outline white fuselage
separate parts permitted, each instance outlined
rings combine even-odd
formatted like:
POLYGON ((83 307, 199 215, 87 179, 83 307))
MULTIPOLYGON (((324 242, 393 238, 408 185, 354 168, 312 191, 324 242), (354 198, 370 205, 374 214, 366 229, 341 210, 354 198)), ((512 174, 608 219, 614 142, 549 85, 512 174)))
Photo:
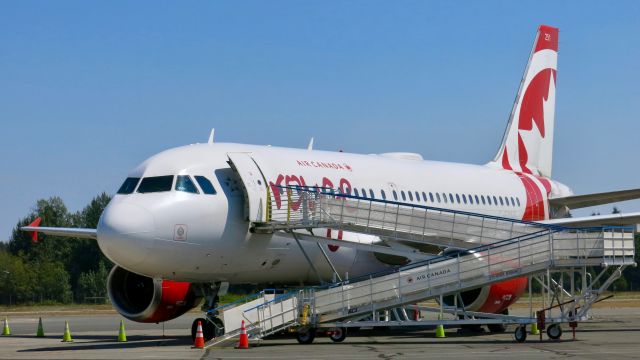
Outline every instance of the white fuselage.
MULTIPOLYGON (((191 145, 167 150, 148 159, 129 174, 130 178, 141 178, 174 175, 173 186, 167 191, 116 195, 104 212, 97 229, 98 241, 103 252, 118 265, 133 272, 156 278, 198 282, 227 281, 233 283, 289 283, 317 281, 294 239, 288 234, 254 234, 249 232, 249 222, 245 220, 243 186, 238 174, 229 166, 227 153, 249 152, 270 185, 316 186, 342 190, 353 195, 371 197, 390 200, 525 220, 540 220, 549 218, 548 195, 567 195, 568 188, 555 182, 488 166, 425 161, 405 154, 369 155, 225 143, 191 145), (205 176, 218 192, 214 195, 205 194, 199 185, 197 194, 176 190, 176 175, 205 176)), ((358 276, 387 267, 371 253, 342 247, 327 252, 341 275, 358 276)), ((332 272, 315 243, 302 243, 324 280, 331 279, 332 272)), ((360 237, 364 241, 376 241, 371 236, 345 233, 344 237, 360 237)))

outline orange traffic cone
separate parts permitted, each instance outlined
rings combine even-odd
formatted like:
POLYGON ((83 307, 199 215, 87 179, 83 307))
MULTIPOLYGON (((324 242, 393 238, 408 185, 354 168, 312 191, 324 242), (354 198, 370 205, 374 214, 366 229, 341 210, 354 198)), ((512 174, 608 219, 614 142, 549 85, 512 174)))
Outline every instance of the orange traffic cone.
POLYGON ((243 320, 241 324, 241 330, 238 344, 235 349, 247 349, 249 348, 249 344, 248 335, 247 336, 244 320, 243 320))
POLYGON ((194 343, 194 348, 204 349, 204 340, 202 326, 201 321, 198 321, 198 323, 195 340, 194 343))

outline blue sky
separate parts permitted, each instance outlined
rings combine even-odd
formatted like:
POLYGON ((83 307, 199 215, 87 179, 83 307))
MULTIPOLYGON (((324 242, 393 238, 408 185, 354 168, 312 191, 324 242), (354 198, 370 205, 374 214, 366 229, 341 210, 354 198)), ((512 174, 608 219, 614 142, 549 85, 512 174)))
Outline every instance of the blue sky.
MULTIPOLYGON (((128 2, 6 1, 0 2, 0 165, 0 240, 8 238, 15 223, 33 207, 37 199, 60 195, 71 210, 78 210, 100 191, 114 192, 131 168, 159 150, 206 140, 211 127, 216 127, 216 141, 224 141, 302 147, 315 135, 316 148, 364 153, 411 150, 434 160, 483 163, 492 158, 500 141, 538 24, 544 23, 561 28, 554 161, 554 178, 571 186, 577 194, 640 187, 637 140, 640 132, 640 6, 638 2, 566 1, 430 1, 269 1, 132 1, 128 2)), ((625 212, 640 210, 640 201, 618 204, 625 212)), ((597 210, 610 213, 611 205, 597 210)))

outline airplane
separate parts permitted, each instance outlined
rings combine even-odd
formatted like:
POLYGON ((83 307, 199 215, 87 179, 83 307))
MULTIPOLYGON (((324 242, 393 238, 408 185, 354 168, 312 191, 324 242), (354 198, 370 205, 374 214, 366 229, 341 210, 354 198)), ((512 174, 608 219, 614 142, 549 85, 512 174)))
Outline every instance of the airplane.
MULTIPOLYGON (((315 150, 312 143, 304 149, 215 142, 212 133, 207 143, 172 148, 152 156, 131 171, 103 213, 96 229, 40 227, 39 220, 21 229, 31 233, 96 239, 101 250, 115 265, 108 277, 108 294, 115 309, 126 318, 140 322, 162 322, 178 317, 205 300, 202 309, 208 311, 217 307, 219 296, 229 284, 315 284, 334 275, 334 269, 324 261, 321 249, 313 242, 302 242, 300 248, 289 233, 264 234, 252 232, 245 212, 247 185, 237 171, 240 165, 251 167, 254 180, 252 191, 271 192, 275 200, 271 206, 281 207, 282 186, 325 189, 366 199, 380 199, 565 226, 623 225, 640 223, 640 212, 577 218, 566 217, 571 209, 640 198, 640 189, 581 195, 575 195, 568 186, 552 178, 558 43, 559 29, 542 24, 538 29, 501 144, 494 158, 482 165, 464 164, 424 160, 420 154, 400 152, 377 154, 360 154, 315 150), (316 267, 311 269, 302 250, 316 267)), ((396 257, 355 248, 348 244, 355 242, 377 243, 383 240, 371 235, 322 229, 317 236, 335 240, 331 245, 323 244, 337 274, 354 277, 380 271, 399 264, 396 257)), ((467 310, 497 313, 504 313, 524 292, 528 279, 520 278, 491 285, 462 294, 467 310)), ((223 325, 220 319, 214 317, 205 323, 205 336, 210 340, 223 325)), ((449 249, 434 249, 433 256, 449 249)))

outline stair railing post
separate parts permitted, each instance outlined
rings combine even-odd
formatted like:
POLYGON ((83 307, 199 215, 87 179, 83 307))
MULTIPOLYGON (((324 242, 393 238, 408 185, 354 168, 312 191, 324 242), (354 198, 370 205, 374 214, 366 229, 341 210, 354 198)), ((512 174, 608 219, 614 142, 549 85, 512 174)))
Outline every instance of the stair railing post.
POLYGON ((371 274, 370 276, 369 282, 370 294, 370 303, 371 305, 372 317, 376 318, 375 317, 375 310, 373 298, 373 278, 371 274))
POLYGON ((454 236, 454 232, 456 221, 456 213, 454 212, 453 216, 452 225, 450 241, 450 244, 453 244, 454 236))
POLYGON ((521 259, 521 237, 518 237, 517 243, 518 247, 518 269, 520 269, 522 268, 521 259))

